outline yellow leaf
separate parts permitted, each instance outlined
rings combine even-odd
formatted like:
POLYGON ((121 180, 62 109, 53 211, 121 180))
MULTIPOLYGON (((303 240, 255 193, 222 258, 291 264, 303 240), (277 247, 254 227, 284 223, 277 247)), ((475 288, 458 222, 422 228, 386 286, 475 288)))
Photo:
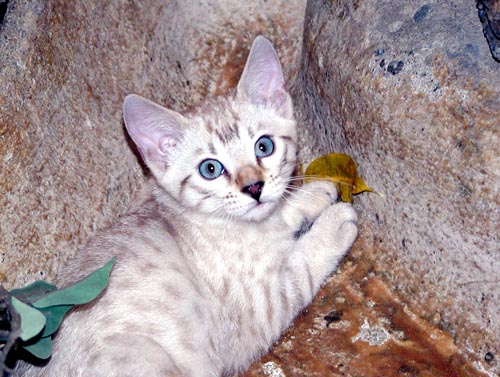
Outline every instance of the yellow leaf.
POLYGON ((345 154, 333 153, 315 159, 307 168, 304 174, 304 182, 321 179, 330 181, 336 184, 341 200, 345 202, 352 202, 352 195, 358 194, 367 191, 377 193, 376 191, 366 185, 362 178, 358 176, 356 164, 350 156, 345 154))

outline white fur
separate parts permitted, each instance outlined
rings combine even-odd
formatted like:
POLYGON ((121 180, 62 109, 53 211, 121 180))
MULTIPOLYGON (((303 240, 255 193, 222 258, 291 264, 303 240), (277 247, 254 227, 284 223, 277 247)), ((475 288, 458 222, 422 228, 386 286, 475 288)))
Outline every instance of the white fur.
POLYGON ((284 90, 279 62, 268 41, 258 38, 252 50, 236 95, 205 111, 184 117, 137 96, 127 97, 124 110, 127 126, 155 178, 142 201, 115 225, 96 236, 59 277, 60 282, 67 283, 82 277, 116 255, 117 263, 112 272, 108 289, 97 301, 71 312, 56 337, 52 360, 43 368, 20 366, 24 376, 76 377, 91 376, 113 377, 140 376, 220 376, 242 371, 274 342, 303 308, 308 305, 324 280, 336 267, 357 236, 356 214, 349 204, 337 202, 336 188, 328 182, 313 182, 292 190, 290 184, 296 163, 296 134, 295 123, 287 106, 292 104, 284 90), (256 200, 245 192, 237 178, 246 168, 264 182, 260 198, 256 200), (207 158, 218 159, 227 172, 214 180, 203 179, 198 170, 199 164, 207 158), (273 138, 275 150, 270 156, 258 159, 254 150, 256 141, 265 134, 273 138), (237 137, 229 141, 217 135, 212 126, 229 127, 237 122, 237 137), (270 69, 259 70, 258 62, 275 65, 270 69), (248 86, 256 74, 261 83, 248 86), (270 80, 258 72, 270 72, 270 80), (309 230, 304 230, 304 224, 312 224, 309 230))

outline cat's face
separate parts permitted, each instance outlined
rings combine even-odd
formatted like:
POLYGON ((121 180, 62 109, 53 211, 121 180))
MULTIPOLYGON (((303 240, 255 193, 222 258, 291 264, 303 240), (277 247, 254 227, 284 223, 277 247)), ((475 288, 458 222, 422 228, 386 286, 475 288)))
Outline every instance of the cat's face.
POLYGON ((290 183, 290 179, 296 166, 296 141, 295 122, 278 116, 272 111, 257 107, 248 103, 225 99, 215 106, 216 115, 204 113, 187 120, 188 129, 172 154, 169 166, 159 181, 164 188, 184 205, 215 215, 251 220, 261 220, 269 215, 282 198, 290 183))
POLYGON ((132 138, 136 143, 146 163, 161 186, 183 206, 216 216, 256 221, 265 219, 282 199, 285 194, 296 166, 296 129, 290 97, 284 89, 283 77, 277 56, 270 43, 259 36, 254 42, 234 98, 219 98, 207 103, 195 113, 186 117, 161 107, 141 97, 133 95, 127 97, 124 104, 125 123, 132 138))

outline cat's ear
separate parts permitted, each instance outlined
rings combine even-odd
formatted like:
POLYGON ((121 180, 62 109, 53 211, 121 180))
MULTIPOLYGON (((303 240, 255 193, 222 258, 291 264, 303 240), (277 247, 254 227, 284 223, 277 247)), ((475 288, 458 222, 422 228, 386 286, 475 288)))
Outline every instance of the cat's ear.
POLYGON ((271 43, 264 37, 258 36, 253 43, 243 72, 237 87, 237 94, 238 98, 249 101, 257 105, 262 105, 272 108, 281 116, 288 119, 293 119, 293 108, 291 98, 284 87, 284 80, 281 67, 278 56, 271 43))
POLYGON ((172 150, 179 141, 183 134, 183 126, 185 119, 182 115, 158 105, 138 95, 132 94, 127 96, 124 101, 123 108, 124 119, 126 128, 130 136, 137 146, 140 153, 145 162, 153 173, 162 172, 166 170, 170 154, 172 150))

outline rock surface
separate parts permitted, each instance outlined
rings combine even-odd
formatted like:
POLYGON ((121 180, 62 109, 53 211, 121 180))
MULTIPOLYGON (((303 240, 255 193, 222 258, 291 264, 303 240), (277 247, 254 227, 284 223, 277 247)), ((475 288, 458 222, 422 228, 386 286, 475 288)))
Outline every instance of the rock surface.
POLYGON ((94 230, 101 228, 125 211, 134 190, 144 174, 122 128, 121 105, 124 95, 134 92, 181 111, 197 104, 205 95, 226 93, 236 83, 252 39, 261 32, 275 42, 291 85, 302 128, 303 161, 333 151, 352 154, 366 183, 385 194, 385 200, 370 193, 354 198, 361 215, 361 236, 340 271, 326 285, 314 303, 268 355, 245 375, 322 376, 332 374, 352 376, 478 375, 480 370, 500 374, 500 296, 499 183, 500 65, 491 58, 474 2, 463 0, 449 2, 310 0, 305 11, 305 1, 243 2, 232 0, 196 2, 166 2, 158 0, 137 3, 85 1, 39 0, 28 2, 9 2, 0 29, 2 44, 0 71, 0 283, 9 288, 40 278, 51 280, 58 266, 69 258, 94 230), (306 14, 301 66, 297 64, 302 42, 302 20, 306 14))
POLYGON ((414 376, 431 376, 435 377, 448 376, 472 377, 482 375, 468 359, 462 354, 451 336, 437 327, 436 322, 440 318, 434 318, 434 323, 430 323, 411 310, 384 281, 373 273, 371 264, 358 262, 369 250, 361 246, 366 240, 362 236, 340 271, 331 278, 319 293, 311 306, 297 319, 295 324, 262 360, 251 367, 243 376, 247 377, 266 376, 278 377, 291 376, 350 376, 354 377, 377 376, 391 377, 414 376))
POLYGON ((430 321, 438 317, 437 326, 450 332, 457 345, 478 368, 500 374, 500 365, 497 360, 484 361, 487 353, 500 354, 500 296, 498 271, 500 267, 500 154, 500 66, 491 56, 484 38, 474 3, 466 1, 443 2, 385 1, 309 1, 306 13, 302 68, 296 93, 296 103, 303 113, 305 159, 332 151, 349 153, 357 161, 361 175, 368 184, 385 195, 385 200, 375 195, 362 195, 356 201, 360 208, 367 250, 361 257, 373 263, 372 272, 388 281, 418 315, 430 321))
POLYGON ((243 67, 249 47, 255 36, 265 32, 284 53, 288 73, 294 67, 291 62, 300 50, 302 24, 305 5, 304 1, 279 1, 269 4, 257 2, 244 5, 237 1, 181 2, 152 1, 137 3, 85 1, 80 2, 50 1, 9 2, 1 26, 2 54, 0 58, 0 211, 0 283, 8 287, 21 286, 36 279, 52 279, 59 265, 75 253, 78 245, 82 245, 92 232, 106 225, 126 210, 129 201, 143 174, 123 129, 121 106, 125 94, 134 92, 177 110, 184 110, 197 103, 208 94, 224 94, 234 85, 243 67))

